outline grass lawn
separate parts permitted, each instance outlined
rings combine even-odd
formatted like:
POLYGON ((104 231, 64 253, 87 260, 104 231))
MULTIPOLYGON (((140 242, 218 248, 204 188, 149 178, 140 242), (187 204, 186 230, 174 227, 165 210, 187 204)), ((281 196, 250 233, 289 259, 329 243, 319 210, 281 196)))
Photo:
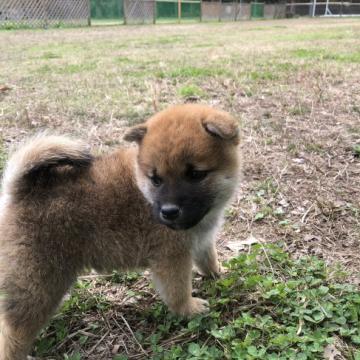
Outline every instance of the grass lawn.
POLYGON ((219 253, 226 263, 227 274, 217 281, 201 279, 195 274, 194 286, 197 292, 210 299, 211 313, 187 321, 169 314, 149 284, 149 274, 84 274, 50 325, 39 336, 33 355, 47 359, 346 359, 359 360, 360 332, 360 241, 360 20, 348 19, 302 19, 271 21, 143 26, 113 26, 71 29, 0 31, 0 172, 3 167, 8 149, 24 138, 43 129, 75 134, 88 140, 99 154, 121 143, 125 129, 171 104, 186 102, 203 102, 231 112, 241 120, 242 133, 243 175, 234 204, 227 209, 225 226, 218 240, 219 253))

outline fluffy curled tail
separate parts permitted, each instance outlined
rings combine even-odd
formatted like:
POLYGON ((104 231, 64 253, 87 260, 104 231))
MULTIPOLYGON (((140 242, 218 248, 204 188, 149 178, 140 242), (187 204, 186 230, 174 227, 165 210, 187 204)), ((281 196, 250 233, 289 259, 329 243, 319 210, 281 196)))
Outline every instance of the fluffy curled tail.
POLYGON ((42 135, 31 139, 17 150, 11 157, 5 169, 2 186, 2 191, 4 195, 16 197, 29 193, 33 189, 35 184, 47 184, 65 172, 58 171, 65 168, 72 173, 90 166, 93 159, 85 144, 80 141, 74 140, 67 137, 51 135, 51 136, 42 135))

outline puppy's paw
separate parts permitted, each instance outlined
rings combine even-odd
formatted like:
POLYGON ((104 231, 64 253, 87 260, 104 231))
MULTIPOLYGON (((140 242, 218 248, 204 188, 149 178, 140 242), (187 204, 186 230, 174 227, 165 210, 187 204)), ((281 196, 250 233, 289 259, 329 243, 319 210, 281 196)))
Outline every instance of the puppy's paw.
POLYGON ((192 297, 189 301, 189 302, 182 306, 177 312, 181 315, 185 316, 190 317, 194 315, 204 313, 209 311, 209 305, 208 301, 205 300, 200 298, 192 297))
POLYGON ((210 269, 211 268, 204 270, 205 269, 201 269, 203 270, 197 269, 197 273, 201 276, 207 278, 218 279, 216 278, 222 277, 220 276, 226 272, 226 271, 220 263, 218 263, 215 265, 210 269))
POLYGON ((226 273, 227 270, 223 267, 221 263, 218 263, 218 267, 217 271, 213 274, 213 277, 217 278, 226 273))

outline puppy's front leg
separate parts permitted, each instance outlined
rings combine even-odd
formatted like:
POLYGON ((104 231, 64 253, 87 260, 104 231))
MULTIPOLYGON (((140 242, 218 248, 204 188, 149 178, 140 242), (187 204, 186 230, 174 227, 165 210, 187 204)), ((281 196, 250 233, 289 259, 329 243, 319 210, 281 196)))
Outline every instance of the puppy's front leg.
POLYGON ((201 273, 206 276, 217 277, 222 273, 222 267, 218 260, 217 252, 214 241, 208 240, 204 240, 193 244, 192 251, 192 256, 194 260, 195 264, 201 273))
POLYGON ((208 311, 208 301, 198 298, 192 296, 192 263, 190 253, 182 254, 184 253, 171 256, 171 258, 162 259, 157 262, 151 268, 155 285, 163 301, 167 304, 171 311, 181 315, 190 316, 198 313, 202 313, 208 311))

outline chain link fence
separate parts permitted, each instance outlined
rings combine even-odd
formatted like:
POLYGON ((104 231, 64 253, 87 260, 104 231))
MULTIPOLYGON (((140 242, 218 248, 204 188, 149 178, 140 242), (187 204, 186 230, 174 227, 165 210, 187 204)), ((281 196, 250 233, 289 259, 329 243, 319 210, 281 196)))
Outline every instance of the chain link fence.
POLYGON ((113 0, 0 0, 0 28, 44 28, 53 26, 79 26, 90 25, 90 18, 94 25, 103 23, 132 24, 146 24, 167 21, 193 20, 198 21, 236 21, 259 17, 270 19, 299 16, 360 16, 360 0, 340 1, 333 0, 325 1, 310 0, 306 2, 273 3, 250 2, 241 0, 113 0))
POLYGON ((330 0, 328 1, 320 1, 298 2, 291 2, 286 5, 286 17, 313 16, 341 17, 342 16, 360 16, 360 0, 344 1, 338 1, 330 0))
POLYGON ((156 3, 154 0, 124 0, 124 20, 125 24, 136 24, 155 23, 155 19, 156 3))
POLYGON ((13 28, 44 28, 52 26, 84 26, 90 24, 90 5, 88 0, 0 0, 0 28, 10 29, 13 28))
POLYGON ((220 12, 219 17, 220 21, 236 21, 238 10, 238 9, 241 5, 235 2, 222 2, 220 8, 220 12))
MULTIPOLYGON (((206 21, 235 21, 244 20, 257 17, 272 18, 284 18, 286 11, 286 3, 271 4, 259 3, 252 3, 241 0, 181 0, 180 2, 176 0, 90 0, 94 3, 100 3, 108 1, 109 4, 116 2, 123 5, 123 22, 126 24, 138 24, 162 22, 173 22, 183 20, 206 21)), ((99 15, 92 10, 93 19, 99 19, 99 15)), ((115 12, 113 11, 109 18, 115 17, 115 12)), ((111 9, 115 8, 112 4, 111 9)))

